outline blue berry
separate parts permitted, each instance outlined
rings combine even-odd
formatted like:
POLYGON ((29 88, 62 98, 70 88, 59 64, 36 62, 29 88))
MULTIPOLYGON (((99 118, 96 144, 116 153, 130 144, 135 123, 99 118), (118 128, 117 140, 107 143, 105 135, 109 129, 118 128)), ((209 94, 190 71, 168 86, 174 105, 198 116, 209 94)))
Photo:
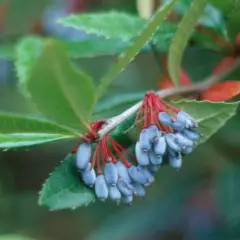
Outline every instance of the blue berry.
POLYGON ((120 202, 121 198, 121 193, 117 187, 115 186, 110 186, 109 189, 109 196, 111 200, 118 202, 120 202))
POLYGON ((164 155, 166 151, 166 146, 167 146, 165 138, 165 136, 161 136, 163 137, 160 137, 157 143, 155 143, 153 147, 154 147, 154 151, 158 158, 159 157, 160 157, 164 155))
POLYGON ((111 186, 111 185, 114 186, 116 185, 118 178, 118 173, 117 168, 114 163, 110 162, 111 163, 107 163, 104 168, 104 173, 105 179, 107 184, 111 186))
POLYGON ((151 145, 149 139, 148 133, 148 129, 143 129, 140 134, 139 141, 141 150, 145 152, 149 151, 151 147, 151 145))
POLYGON ((91 144, 83 142, 83 143, 80 144, 76 152, 76 164, 77 168, 79 168, 81 170, 85 169, 90 161, 92 148, 91 145, 91 144))
POLYGON ((181 152, 180 154, 178 151, 177 156, 173 156, 169 154, 169 165, 172 167, 176 169, 180 169, 182 165, 182 157, 181 152))
POLYGON ((187 147, 192 147, 194 146, 194 142, 183 135, 179 133, 176 133, 175 136, 176 141, 182 148, 187 147))
POLYGON ((169 134, 166 134, 166 141, 170 148, 177 152, 180 152, 181 150, 181 146, 177 143, 176 142, 175 134, 171 133, 167 133, 169 134))
POLYGON ((150 151, 149 152, 149 157, 151 164, 156 165, 161 165, 163 160, 162 157, 163 156, 156 155, 156 153, 152 150, 150 151))
POLYGON ((172 125, 172 122, 173 120, 171 116, 164 112, 160 112, 158 116, 160 122, 165 125, 170 126, 172 125))
POLYGON ((91 164, 89 163, 85 170, 81 171, 82 177, 83 182, 90 187, 93 187, 95 183, 96 179, 96 174, 94 169, 92 168, 91 170, 91 164))
POLYGON ((138 183, 134 183, 132 184, 133 186, 133 191, 136 196, 143 197, 146 195, 146 190, 145 192, 144 186, 138 183))
POLYGON ((107 199, 108 195, 108 189, 105 179, 103 175, 101 175, 96 178, 95 187, 95 193, 97 197, 98 198, 103 201, 107 199))
POLYGON ((148 137, 150 142, 153 143, 157 142, 158 141, 159 133, 158 133, 159 131, 156 125, 151 125, 148 129, 148 137))
POLYGON ((131 206, 132 204, 133 198, 132 194, 131 196, 124 196, 123 194, 122 198, 122 202, 131 206))
POLYGON ((146 167, 139 166, 137 167, 139 171, 141 171, 143 175, 147 178, 147 182, 143 185, 146 186, 150 186, 155 180, 154 176, 152 174, 146 167))
POLYGON ((189 154, 193 151, 193 147, 187 147, 183 149, 182 152, 182 153, 187 154, 189 154))
POLYGON ((135 146, 135 152, 136 158, 138 162, 139 165, 141 165, 145 166, 149 164, 149 159, 148 152, 142 151, 142 149, 140 147, 140 142, 137 142, 135 146))
POLYGON ((141 169, 136 167, 137 166, 131 166, 128 170, 130 176, 132 180, 136 182, 141 184, 145 184, 148 183, 148 179, 143 173, 141 169))
POLYGON ((126 196, 132 196, 133 192, 133 186, 128 182, 121 178, 120 178, 117 183, 117 186, 120 192, 126 196))
POLYGON ((129 183, 131 182, 131 181, 130 177, 128 173, 128 169, 122 162, 118 161, 116 164, 117 169, 119 178, 122 178, 129 183))
POLYGON ((148 166, 148 170, 153 174, 156 173, 159 169, 160 168, 156 165, 151 164, 148 166))
POLYGON ((181 132, 183 129, 184 131, 185 126, 184 123, 178 120, 177 120, 173 122, 171 126, 174 130, 181 132))
POLYGON ((181 112, 178 112, 177 117, 178 120, 182 122, 185 126, 187 128, 193 128, 197 127, 197 124, 195 120, 187 113, 183 111, 179 111, 181 112))
POLYGON ((193 141, 195 141, 199 140, 199 139, 201 136, 199 133, 192 130, 190 130, 184 129, 186 130, 182 130, 184 131, 181 133, 189 139, 193 141))

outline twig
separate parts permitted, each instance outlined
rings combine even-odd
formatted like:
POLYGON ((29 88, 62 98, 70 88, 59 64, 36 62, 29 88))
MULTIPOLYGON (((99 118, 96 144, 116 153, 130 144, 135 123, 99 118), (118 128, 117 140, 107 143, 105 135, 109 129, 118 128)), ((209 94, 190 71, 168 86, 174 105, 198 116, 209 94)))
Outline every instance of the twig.
MULTIPOLYGON (((201 92, 210 87, 211 86, 224 78, 236 69, 240 64, 240 58, 237 58, 234 63, 227 69, 226 70, 214 75, 207 78, 201 82, 196 84, 194 84, 187 86, 182 86, 174 88, 166 89, 155 92, 162 98, 177 94, 187 94, 195 92, 201 92)), ((125 111, 118 115, 114 117, 107 120, 107 123, 105 127, 98 132, 98 134, 100 138, 112 130, 122 122, 134 114, 138 110, 141 105, 142 101, 140 101, 125 111)))

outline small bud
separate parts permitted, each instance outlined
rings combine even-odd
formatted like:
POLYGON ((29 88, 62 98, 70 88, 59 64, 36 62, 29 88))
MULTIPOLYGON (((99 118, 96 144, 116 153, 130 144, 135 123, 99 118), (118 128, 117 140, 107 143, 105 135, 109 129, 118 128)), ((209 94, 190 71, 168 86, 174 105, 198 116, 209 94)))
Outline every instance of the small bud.
POLYGON ((128 169, 122 162, 118 161, 116 164, 117 169, 119 178, 122 178, 129 183, 131 182, 131 181, 130 177, 128 173, 128 169))
POLYGON ((158 141, 159 133, 158 133, 159 131, 156 125, 151 125, 148 129, 148 133, 149 141, 152 143, 154 143, 158 141))
POLYGON ((133 191, 136 196, 143 197, 146 195, 146 192, 143 186, 144 185, 142 185, 138 183, 134 183, 132 184, 133 186, 133 191))
POLYGON ((177 120, 173 122, 171 126, 173 129, 180 132, 184 130, 185 126, 184 123, 178 120, 177 120))
POLYGON ((159 117, 159 121, 163 124, 169 126, 173 125, 172 124, 172 120, 173 121, 171 116, 164 112, 160 112, 158 116, 159 117))
POLYGON ((107 199, 108 195, 108 189, 105 179, 103 175, 101 175, 96 178, 95 187, 95 193, 97 197, 98 198, 103 201, 107 199))
POLYGON ((179 133, 176 133, 175 136, 176 141, 182 148, 187 147, 192 147, 194 146, 194 142, 183 135, 179 133))
POLYGON ((141 148, 140 147, 140 142, 138 141, 135 146, 135 152, 136 158, 138 162, 139 165, 147 166, 149 163, 149 159, 148 152, 143 152, 141 148))
POLYGON ((136 183, 144 184, 148 183, 148 179, 143 173, 141 169, 142 168, 138 168, 135 166, 131 166, 128 170, 129 174, 133 181, 138 182, 136 183))
POLYGON ((169 154, 169 165, 174 168, 176 169, 180 169, 182 165, 182 157, 181 153, 177 153, 179 154, 175 157, 174 157, 169 154))
POLYGON ((90 161, 92 148, 91 144, 83 142, 83 143, 80 144, 76 152, 76 164, 77 168, 81 170, 85 169, 90 161))
POLYGON ((132 204, 133 198, 132 194, 131 196, 124 196, 123 194, 122 198, 122 202, 131 206, 132 204))
POLYGON ((151 172, 145 167, 139 166, 137 166, 138 170, 147 178, 147 183, 146 183, 143 185, 147 187, 150 186, 155 180, 155 179, 151 172))
POLYGON ((131 184, 124 180, 125 179, 120 178, 117 183, 117 186, 120 192, 125 195, 128 196, 132 196, 133 192, 133 188, 131 184))
POLYGON ((176 143, 175 134, 171 133, 167 133, 169 134, 166 134, 166 141, 170 148, 177 152, 180 152, 181 151, 181 147, 180 145, 176 143))
POLYGON ((188 130, 186 128, 183 132, 182 131, 183 135, 187 137, 189 139, 193 141, 195 141, 199 140, 200 136, 201 137, 200 133, 196 132, 192 130, 188 130))
POLYGON ((93 187, 94 183, 95 185, 96 178, 96 174, 94 169, 92 168, 91 170, 91 165, 89 162, 88 165, 85 170, 81 171, 82 177, 83 182, 87 185, 91 187, 93 187))
POLYGON ((114 163, 110 162, 111 163, 107 163, 104 168, 104 175, 107 185, 111 186, 112 184, 112 186, 116 185, 118 179, 118 175, 117 168, 114 163))
POLYGON ((148 129, 143 129, 140 134, 139 141, 141 150, 145 152, 149 151, 151 147, 151 146, 148 135, 148 129))
POLYGON ((164 155, 166 151, 166 146, 167 146, 165 138, 165 136, 161 136, 163 137, 160 137, 158 142, 154 144, 154 151, 157 156, 160 157, 164 155))
POLYGON ((109 196, 111 200, 118 202, 120 202, 121 198, 121 193, 117 187, 115 186, 109 186, 109 196))
POLYGON ((156 155, 156 153, 155 152, 151 150, 150 152, 149 150, 149 157, 151 164, 156 165, 161 165, 163 160, 162 157, 163 156, 156 155))

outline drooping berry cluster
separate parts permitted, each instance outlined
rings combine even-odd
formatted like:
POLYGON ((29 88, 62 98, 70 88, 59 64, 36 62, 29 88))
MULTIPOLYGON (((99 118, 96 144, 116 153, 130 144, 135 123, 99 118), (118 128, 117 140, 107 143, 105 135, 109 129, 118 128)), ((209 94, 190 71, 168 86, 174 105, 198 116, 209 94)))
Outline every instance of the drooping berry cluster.
POLYGON ((90 187, 94 187, 96 196, 101 200, 105 200, 108 198, 118 203, 121 201, 130 205, 134 195, 142 197, 146 195, 145 187, 150 186, 155 180, 153 175, 159 168, 163 161, 163 157, 167 155, 169 164, 178 170, 182 164, 182 153, 185 154, 192 152, 196 141, 200 138, 200 134, 195 131, 197 124, 190 115, 171 106, 154 93, 147 93, 141 105, 134 124, 140 123, 140 134, 139 139, 135 146, 135 156, 117 142, 108 134, 104 135, 100 140, 97 136, 97 131, 104 125, 104 121, 99 121, 92 124, 90 133, 85 134, 78 145, 73 151, 76 155, 76 165, 80 172, 83 182, 90 187), (91 150, 94 146, 94 151, 91 150))
POLYGON ((182 154, 188 154, 192 152, 200 135, 195 129, 198 126, 195 120, 187 113, 179 110, 164 101, 158 96, 152 92, 147 94, 146 94, 137 116, 135 123, 139 122, 140 126, 140 135, 139 140, 136 144, 135 148, 136 156, 139 165, 143 166, 156 165, 160 165, 163 160, 163 156, 167 154, 169 165, 177 169, 181 168, 182 162, 182 154))

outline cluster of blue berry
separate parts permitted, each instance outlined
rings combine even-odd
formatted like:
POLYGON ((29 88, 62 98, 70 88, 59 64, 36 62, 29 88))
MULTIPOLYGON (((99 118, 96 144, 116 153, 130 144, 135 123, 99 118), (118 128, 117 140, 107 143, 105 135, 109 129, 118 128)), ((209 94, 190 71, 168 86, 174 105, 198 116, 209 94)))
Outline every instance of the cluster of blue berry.
POLYGON ((153 175, 158 170, 162 163, 165 156, 168 158, 169 165, 177 169, 181 168, 182 162, 182 154, 187 154, 191 153, 197 141, 200 137, 199 133, 195 131, 197 124, 192 117, 188 114, 175 108, 164 101, 160 97, 153 93, 147 93, 142 103, 136 118, 135 123, 140 125, 140 134, 139 139, 135 146, 135 157, 131 154, 108 134, 104 136, 96 142, 88 138, 82 139, 76 150, 76 166, 80 171, 83 182, 88 186, 94 188, 97 198, 104 201, 108 198, 118 203, 121 202, 128 204, 132 204, 133 196, 145 197, 146 193, 145 188, 151 185, 155 180, 153 175), (96 146, 92 155, 92 144, 96 146))

